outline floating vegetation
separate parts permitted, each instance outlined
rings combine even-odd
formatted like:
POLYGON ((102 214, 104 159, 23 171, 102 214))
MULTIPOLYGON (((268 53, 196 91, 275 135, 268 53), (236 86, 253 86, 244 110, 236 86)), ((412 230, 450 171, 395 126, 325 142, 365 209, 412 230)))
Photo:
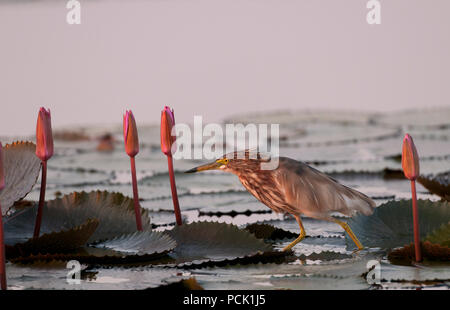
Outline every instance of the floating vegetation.
POLYGON ((5 178, 5 188, 0 193, 0 197, 1 211, 3 215, 12 207, 15 202, 20 200, 26 196, 32 189, 38 178, 41 165, 39 158, 35 154, 35 144, 28 142, 13 142, 15 143, 5 145, 3 149, 3 159, 5 178))
MULTIPOLYGON (((442 246, 438 244, 434 244, 428 241, 424 241, 426 242, 421 242, 421 250, 423 259, 425 263, 430 262, 443 262, 450 263, 450 247, 442 246)), ((388 258, 391 262, 399 264, 405 263, 409 264, 415 260, 415 254, 414 245, 412 243, 401 248, 395 249, 388 254, 388 258)))
POLYGON ((22 243, 18 243, 12 246, 6 246, 6 255, 8 259, 13 259, 19 257, 26 257, 31 255, 44 254, 60 254, 69 253, 77 250, 86 245, 88 240, 97 228, 99 224, 99 220, 88 220, 86 223, 68 230, 66 230, 44 234, 36 238, 29 239, 28 241, 22 243))
POLYGON ((429 234, 426 238, 426 240, 432 243, 442 245, 440 246, 450 247, 450 222, 446 224, 443 224, 438 228, 429 234))
POLYGON ((176 242, 167 234, 161 232, 147 231, 140 231, 130 234, 124 235, 96 244, 95 247, 109 249, 126 254, 145 255, 150 255, 158 253, 166 253, 172 250, 176 247, 176 242))
MULTIPOLYGON (((349 220, 348 224, 364 245, 369 247, 392 248, 408 244, 413 240, 413 223, 411 206, 412 204, 411 200, 401 200, 399 201, 390 201, 377 207, 371 216, 365 216, 359 215, 349 220)), ((420 215, 419 222, 421 239, 425 237, 443 224, 447 224, 450 220, 450 204, 447 202, 435 202, 428 200, 418 200, 418 210, 420 215)), ((347 236, 347 242, 348 246, 352 247, 352 240, 347 236)))
POLYGON ((420 176, 417 181, 420 183, 427 189, 432 193, 441 197, 446 201, 450 201, 450 171, 443 173, 439 174, 433 177, 427 176, 420 176))
POLYGON ((176 227, 167 233, 177 242, 177 247, 170 255, 175 259, 177 264, 188 263, 198 264, 203 262, 210 261, 216 262, 254 256, 255 255, 273 251, 272 246, 257 238, 246 230, 240 229, 237 226, 223 223, 209 222, 197 222, 176 227))
POLYGON ((196 290, 204 290, 204 288, 199 284, 195 278, 196 277, 192 277, 192 278, 180 280, 179 282, 176 282, 159 286, 160 287, 146 289, 155 292, 180 292, 196 290))
POLYGON ((293 238, 297 238, 298 234, 278 228, 275 227, 269 224, 265 224, 255 223, 247 226, 245 229, 256 236, 256 238, 263 239, 277 240, 282 239, 293 238))
MULTIPOLYGON (((48 202, 44 205, 41 232, 46 233, 56 232, 73 228, 81 225, 90 219, 97 219, 99 222, 98 227, 88 240, 89 243, 99 242, 126 234, 136 232, 136 227, 133 200, 124 196, 119 193, 111 193, 104 191, 94 191, 89 193, 83 192, 76 192, 48 202)), ((4 225, 5 233, 5 243, 11 245, 28 240, 32 236, 34 223, 36 212, 36 206, 26 209, 6 220, 4 225)), ((142 209, 143 226, 145 230, 151 230, 150 219, 146 210, 142 209)))
POLYGON ((324 252, 316 253, 312 253, 308 255, 303 254, 297 257, 301 260, 313 260, 326 261, 330 261, 348 259, 352 258, 352 255, 349 254, 330 251, 322 251, 324 252))

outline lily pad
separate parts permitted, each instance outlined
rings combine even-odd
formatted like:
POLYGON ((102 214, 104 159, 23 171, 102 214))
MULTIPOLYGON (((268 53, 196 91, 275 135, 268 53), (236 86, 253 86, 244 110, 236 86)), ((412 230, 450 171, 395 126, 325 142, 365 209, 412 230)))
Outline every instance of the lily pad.
POLYGON ((279 264, 272 263, 266 264, 256 264, 225 266, 221 268, 206 268, 199 270, 193 270, 192 273, 206 290, 215 289, 240 290, 257 289, 274 289, 276 290, 291 289, 367 289, 369 286, 366 281, 361 279, 361 275, 366 271, 367 262, 374 259, 380 259, 381 253, 368 253, 367 255, 349 258, 343 260, 338 263, 330 263, 320 264, 316 263, 310 264, 287 263, 279 264))
POLYGON ((119 252, 105 248, 98 248, 90 246, 86 246, 72 253, 38 254, 32 254, 28 256, 15 257, 9 261, 20 264, 42 264, 53 264, 58 261, 65 261, 76 260, 83 264, 91 266, 110 266, 119 265, 123 267, 129 267, 153 264, 160 264, 165 263, 169 259, 166 255, 168 251, 154 252, 150 254, 138 254, 119 252))
MULTIPOLYGON (((438 244, 434 244, 428 241, 424 241, 426 242, 421 242, 421 251, 424 261, 435 261, 450 262, 450 248, 438 244)), ((394 250, 388 254, 388 258, 391 262, 396 263, 408 263, 415 260, 415 247, 412 243, 408 245, 394 250)))
POLYGON ((427 236, 425 240, 435 244, 438 244, 442 246, 450 247, 450 222, 446 224, 444 224, 439 228, 435 230, 427 236))
POLYGON ((427 288, 449 288, 450 280, 450 269, 447 264, 435 263, 426 265, 422 264, 418 266, 416 264, 410 265, 396 265, 390 264, 386 261, 381 261, 380 267, 381 271, 381 284, 384 289, 409 289, 418 288, 422 289, 427 288))
POLYGON ((14 246, 6 246, 6 255, 8 259, 15 258, 13 257, 28 256, 32 254, 66 253, 71 252, 84 246, 88 240, 97 228, 99 224, 98 220, 89 220, 82 225, 68 230, 46 234, 44 234, 37 238, 33 238, 24 243, 15 244, 14 246))
POLYGON ((150 288, 146 289, 149 290, 159 292, 168 292, 173 293, 174 291, 177 292, 196 290, 204 290, 202 286, 198 283, 195 277, 192 277, 188 279, 184 279, 177 282, 171 283, 154 288, 150 288))
MULTIPOLYGON (((120 236, 126 234, 136 232, 136 226, 133 200, 124 196, 119 193, 111 193, 104 191, 94 191, 89 193, 83 192, 76 192, 51 201, 47 201, 43 209, 43 215, 41 227, 41 233, 47 233, 56 232, 73 228, 82 224, 89 219, 97 219, 99 223, 98 227, 88 240, 88 243, 98 242, 120 236)), ((5 243, 11 245, 28 240, 32 236, 36 214, 37 207, 36 205, 6 219, 4 224, 5 236, 5 243)), ((144 230, 151 230, 150 218, 147 211, 141 208, 143 226, 144 230)))
POLYGON ((0 193, 1 214, 4 216, 14 203, 15 202, 25 197, 32 189, 38 178, 41 165, 41 162, 35 154, 35 144, 28 142, 15 142, 11 144, 6 144, 3 150, 3 154, 5 179, 5 188, 0 193))
POLYGON ((446 172, 437 175, 434 177, 430 177, 422 176, 418 178, 418 182, 419 182, 427 189, 432 193, 441 197, 447 201, 450 201, 450 172, 446 172))
POLYGON ((177 242, 177 246, 170 256, 174 258, 177 264, 187 263, 198 264, 208 261, 212 261, 216 262, 254 256, 265 252, 269 252, 273 250, 271 245, 265 243, 247 231, 238 228, 237 226, 223 223, 209 222, 196 222, 177 227, 167 233, 177 242))
POLYGON ((67 261, 58 263, 39 265, 28 265, 8 264, 8 284, 9 288, 20 289, 34 289, 79 290, 129 290, 146 289, 177 282, 184 278, 189 278, 189 275, 180 275, 183 271, 178 269, 154 268, 139 267, 135 268, 96 268, 92 270, 82 268, 81 273, 81 283, 76 285, 70 284, 66 281, 67 274, 70 269, 66 269, 67 261))
POLYGON ((298 234, 275 227, 273 225, 267 224, 253 223, 255 224, 248 225, 245 229, 256 236, 259 239, 266 239, 275 240, 289 238, 297 238, 298 234))
MULTIPOLYGON (((398 201, 391 201, 377 207, 371 216, 358 215, 348 221, 349 225, 355 234, 364 246, 386 248, 392 248, 408 244, 413 241, 413 233, 412 200, 400 200, 398 201)), ((418 200, 419 225, 421 238, 425 238, 431 232, 450 221, 450 204, 447 202, 433 202, 429 200, 418 200)), ((352 241, 346 233, 347 247, 355 247, 352 241)))
POLYGON ((176 242, 171 237, 164 233, 152 231, 139 231, 134 233, 120 236, 95 245, 97 248, 105 248, 124 253, 129 254, 143 255, 147 254, 162 253, 172 250, 176 247, 176 242))
POLYGON ((85 247, 74 253, 60 254, 32 254, 28 256, 20 256, 9 259, 11 263, 36 267, 47 267, 65 265, 68 261, 75 260, 81 262, 79 263, 93 268, 97 268, 103 266, 108 268, 112 267, 129 268, 140 266, 155 266, 165 264, 170 259, 167 255, 167 252, 159 253, 137 255, 133 254, 126 254, 105 249, 98 249, 90 247, 85 247))
POLYGON ((306 255, 302 254, 297 257, 301 260, 311 260, 330 261, 339 260, 350 259, 353 257, 352 256, 348 254, 331 251, 322 251, 324 252, 316 253, 314 252, 308 255, 306 255))

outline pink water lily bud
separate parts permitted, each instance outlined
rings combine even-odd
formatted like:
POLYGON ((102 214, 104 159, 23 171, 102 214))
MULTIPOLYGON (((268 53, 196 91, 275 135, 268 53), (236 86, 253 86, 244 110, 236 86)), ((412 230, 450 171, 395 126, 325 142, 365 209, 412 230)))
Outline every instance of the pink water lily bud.
POLYGON ((4 172, 3 159, 3 155, 2 144, 0 141, 0 192, 5 186, 5 179, 4 172))
POLYGON ((46 110, 45 108, 41 107, 39 111, 37 123, 36 134, 36 154, 42 161, 46 161, 51 158, 54 153, 53 137, 52 133, 50 109, 46 110))
POLYGON ((172 155, 172 147, 177 137, 171 135, 172 129, 175 125, 174 110, 166 106, 161 113, 161 132, 160 130, 161 138, 161 148, 162 152, 166 155, 172 155))
POLYGON ((123 129, 125 149, 126 153, 131 157, 134 157, 139 151, 139 144, 138 133, 136 125, 135 119, 131 110, 127 110, 123 117, 123 129))
POLYGON ((419 162, 419 158, 418 153, 413 141, 412 137, 408 134, 406 134, 403 141, 402 154, 402 166, 404 173, 406 177, 411 180, 416 180, 420 173, 419 162))

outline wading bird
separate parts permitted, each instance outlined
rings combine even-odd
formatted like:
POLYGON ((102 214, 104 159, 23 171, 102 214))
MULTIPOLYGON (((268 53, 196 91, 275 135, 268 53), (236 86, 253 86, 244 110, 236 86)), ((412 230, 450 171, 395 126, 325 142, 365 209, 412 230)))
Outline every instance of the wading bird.
POLYGON ((372 214, 375 207, 375 202, 365 195, 338 182, 325 174, 302 162, 285 157, 278 157, 279 163, 277 169, 267 170, 261 169, 261 164, 270 161, 271 157, 265 157, 261 154, 248 151, 243 151, 227 154, 211 163, 188 170, 187 173, 209 170, 222 170, 237 175, 245 188, 260 201, 277 213, 289 213, 294 216, 300 227, 300 236, 283 249, 283 252, 290 249, 305 238, 306 233, 301 220, 301 215, 321 220, 331 221, 340 225, 349 235, 360 251, 364 248, 350 228, 348 224, 332 217, 332 212, 338 212, 350 216, 360 213, 366 215, 372 214))

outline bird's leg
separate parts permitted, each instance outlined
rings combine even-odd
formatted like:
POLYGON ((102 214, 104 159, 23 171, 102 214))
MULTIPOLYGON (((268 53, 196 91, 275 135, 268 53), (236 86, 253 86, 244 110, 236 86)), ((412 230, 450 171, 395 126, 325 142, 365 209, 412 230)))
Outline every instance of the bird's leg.
POLYGON ((358 239, 351 229, 349 225, 346 223, 336 219, 333 219, 333 221, 340 225, 348 234, 358 248, 358 251, 363 249, 364 248, 363 246, 358 239))
POLYGON ((298 238, 297 238, 287 246, 283 249, 283 251, 287 251, 289 250, 304 239, 306 235, 306 233, 302 223, 300 215, 294 215, 300 227, 300 234, 298 238))

